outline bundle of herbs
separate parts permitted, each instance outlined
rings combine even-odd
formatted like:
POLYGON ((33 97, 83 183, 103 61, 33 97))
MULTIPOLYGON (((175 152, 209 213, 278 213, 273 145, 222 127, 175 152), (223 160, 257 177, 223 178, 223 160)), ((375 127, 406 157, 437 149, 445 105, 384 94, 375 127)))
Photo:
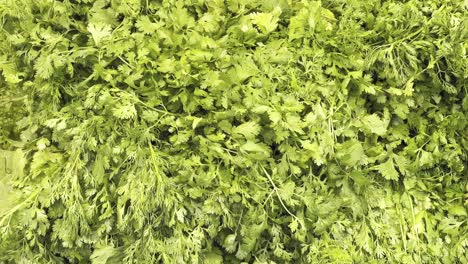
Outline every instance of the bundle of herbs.
POLYGON ((0 193, 0 263, 258 263, 468 263, 467 94, 468 1, 459 0, 329 0, 315 1, 271 0, 0 0, 0 193))

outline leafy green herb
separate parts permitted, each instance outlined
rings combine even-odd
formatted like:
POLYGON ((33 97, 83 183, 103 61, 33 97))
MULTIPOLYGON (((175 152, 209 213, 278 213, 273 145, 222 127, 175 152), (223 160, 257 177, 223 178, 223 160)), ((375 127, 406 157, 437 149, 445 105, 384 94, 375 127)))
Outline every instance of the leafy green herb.
POLYGON ((271 0, 209 0, 68 0, 64 1, 0 0, 0 247, 0 263, 257 263, 468 263, 467 80, 467 2, 458 0, 367 0, 271 0))

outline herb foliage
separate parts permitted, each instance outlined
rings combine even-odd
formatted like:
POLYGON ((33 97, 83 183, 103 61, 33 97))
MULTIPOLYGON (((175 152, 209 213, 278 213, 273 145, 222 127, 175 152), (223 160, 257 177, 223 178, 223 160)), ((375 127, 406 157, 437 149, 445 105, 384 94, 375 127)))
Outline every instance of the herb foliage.
POLYGON ((467 1, 453 0, 362 1, 354 0, 293 1, 289 0, 179 0, 0 0, 0 137, 2 165, 0 175, 0 263, 8 263, 314 263, 468 263, 467 98, 468 60, 466 54, 468 34, 467 1))

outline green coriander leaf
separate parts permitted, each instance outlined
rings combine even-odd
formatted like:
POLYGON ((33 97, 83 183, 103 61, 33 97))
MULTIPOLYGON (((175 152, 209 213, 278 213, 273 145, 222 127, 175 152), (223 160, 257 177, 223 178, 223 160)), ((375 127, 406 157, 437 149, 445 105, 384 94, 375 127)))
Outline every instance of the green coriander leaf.
POLYGON ((380 119, 376 114, 372 114, 363 118, 362 121, 365 128, 375 134, 382 136, 386 134, 387 130, 388 123, 385 121, 380 119))
POLYGON ((253 121, 249 121, 249 122, 244 123, 236 127, 232 130, 233 134, 238 134, 242 135, 246 138, 248 139, 252 139, 260 133, 261 129, 260 125, 253 121))
POLYGON ((399 175, 395 168, 392 157, 391 159, 390 157, 387 161, 381 164, 374 167, 385 179, 390 180, 398 180, 399 176, 399 175))
POLYGON ((110 36, 112 32, 111 33, 112 29, 110 25, 101 23, 90 23, 87 28, 87 29, 91 34, 94 41, 97 46, 100 46, 101 41, 110 36))

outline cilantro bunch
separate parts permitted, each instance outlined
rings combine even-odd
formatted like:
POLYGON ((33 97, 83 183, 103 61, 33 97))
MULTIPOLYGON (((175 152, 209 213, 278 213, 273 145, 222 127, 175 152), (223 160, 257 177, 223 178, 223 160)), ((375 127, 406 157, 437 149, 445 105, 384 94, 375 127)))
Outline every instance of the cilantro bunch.
POLYGON ((353 0, 271 0, 60 0, 0 0, 0 164, 0 263, 258 263, 468 263, 467 94, 468 60, 466 55, 468 34, 467 1, 454 0, 363 1, 353 0))

